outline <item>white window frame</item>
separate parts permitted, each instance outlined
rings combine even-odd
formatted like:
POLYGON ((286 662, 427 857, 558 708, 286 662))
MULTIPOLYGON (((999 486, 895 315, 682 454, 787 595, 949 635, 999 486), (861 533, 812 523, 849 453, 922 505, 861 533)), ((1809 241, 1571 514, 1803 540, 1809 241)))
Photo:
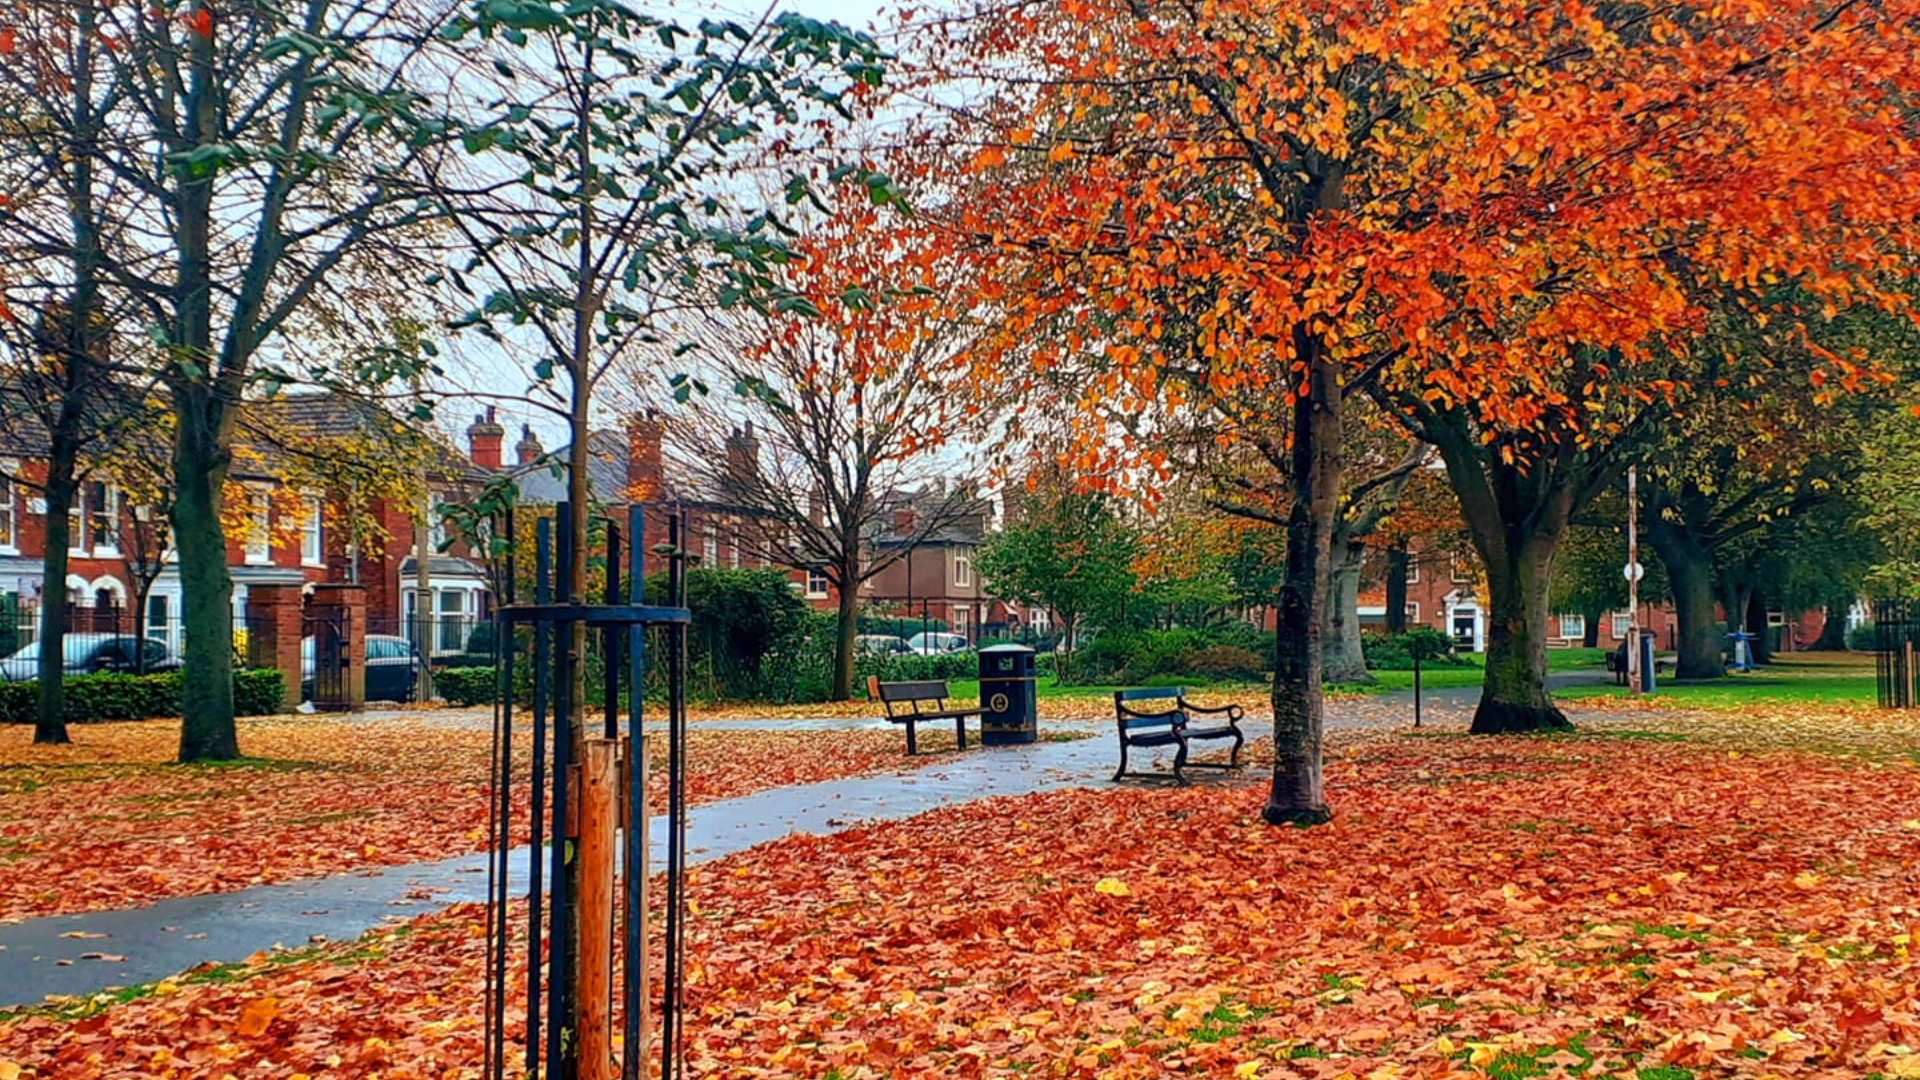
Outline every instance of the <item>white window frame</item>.
POLYGON ((811 599, 823 599, 829 595, 830 582, 824 568, 809 568, 806 572, 807 577, 805 595, 811 599))
POLYGON ((954 568, 954 579, 956 588, 971 588, 973 584, 973 571, 970 556, 956 554, 954 568))
POLYGON ((1473 581, 1469 566, 1467 568, 1458 554, 1450 554, 1450 578, 1452 584, 1467 584, 1473 581))
POLYGON ((300 549, 302 565, 312 567, 324 566, 323 500, 317 495, 307 494, 302 497, 301 545, 300 549))
POLYGON ((101 481, 100 489, 104 505, 97 509, 88 505, 89 543, 95 557, 119 557, 120 495, 115 484, 101 481), (93 527, 96 515, 105 526, 104 531, 93 527))
POLYGON ((1410 585, 1417 585, 1420 581, 1420 565, 1418 561, 1414 559, 1408 559, 1405 584, 1410 585))
POLYGON ((1577 613, 1563 613, 1557 616, 1559 636, 1567 640, 1584 639, 1586 628, 1584 615, 1577 613))
POLYGON ((731 569, 737 570, 741 568, 742 562, 742 536, 737 530, 730 535, 730 547, 729 564, 731 569))
POLYGON ((68 551, 70 556, 86 556, 89 551, 86 530, 88 519, 86 501, 86 485, 83 483, 76 489, 68 512, 69 546, 68 551))
POLYGON ((1417 602, 1410 601, 1405 604, 1406 611, 1405 615, 1406 623, 1410 626, 1419 625, 1420 621, 1420 604, 1417 602))
POLYGON ((0 554, 19 554, 19 532, 18 493, 11 477, 18 469, 18 463, 10 460, 0 460, 0 526, 0 554))
POLYGON ((1632 626, 1631 614, 1624 611, 1618 611, 1611 614, 1610 623, 1610 636, 1612 640, 1624 640, 1632 626))
POLYGON ((708 567, 718 567, 719 541, 718 532, 709 527, 704 533, 701 565, 708 567))
POLYGON ((244 546, 244 562, 248 565, 270 565, 272 561, 271 544, 271 498, 268 492, 259 488, 248 488, 248 533, 244 546))

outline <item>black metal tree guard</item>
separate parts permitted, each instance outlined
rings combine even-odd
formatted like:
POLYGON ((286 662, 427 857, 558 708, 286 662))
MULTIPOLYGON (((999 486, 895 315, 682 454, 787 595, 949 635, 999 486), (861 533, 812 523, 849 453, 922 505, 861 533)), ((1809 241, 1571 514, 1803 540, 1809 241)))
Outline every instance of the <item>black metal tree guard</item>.
POLYGON ((1920 676, 1916 663, 1916 653, 1920 648, 1920 602, 1900 599, 1881 599, 1873 602, 1872 609, 1874 624, 1878 702, 1882 708, 1912 708, 1916 706, 1916 678, 1920 676))
MULTIPOLYGON (((644 521, 640 505, 629 507, 624 546, 618 522, 607 521, 605 603, 578 605, 565 602, 565 568, 571 564, 572 507, 563 502, 536 523, 535 597, 531 605, 514 602, 514 554, 507 555, 507 603, 495 611, 498 681, 494 714, 486 1010, 486 1075, 572 1079, 578 1069, 577 1049, 565 1046, 577 960, 560 946, 572 933, 568 874, 570 737, 578 703, 569 702, 573 662, 568 648, 574 628, 583 623, 606 657, 604 738, 621 736, 620 687, 623 661, 626 678, 625 820, 614 900, 623 964, 613 968, 613 997, 620 1002, 623 1080, 645 1077, 642 1020, 647 974, 643 967, 647 876, 630 869, 646 867, 644 694, 648 628, 663 629, 667 683, 669 826, 665 880, 666 939, 659 1039, 666 1077, 681 1075, 682 908, 685 853, 685 653, 688 622, 679 515, 670 516, 666 604, 647 605, 644 596, 644 521), (513 786, 520 777, 511 753, 516 720, 515 663, 520 651, 530 653, 531 782, 525 879, 526 919, 524 1059, 518 1071, 509 1061, 508 1004, 514 988, 509 901, 515 897, 513 786), (517 640, 519 627, 530 628, 530 641, 517 640)), ((517 541, 510 512, 505 535, 517 541)))

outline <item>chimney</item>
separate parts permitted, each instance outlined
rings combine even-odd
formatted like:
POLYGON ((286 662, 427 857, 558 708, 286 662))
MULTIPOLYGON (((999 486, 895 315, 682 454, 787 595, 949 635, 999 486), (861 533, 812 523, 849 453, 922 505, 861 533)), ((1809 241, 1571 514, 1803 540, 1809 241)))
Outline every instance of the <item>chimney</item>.
POLYGON ((543 447, 533 433, 530 425, 523 425, 522 437, 515 449, 518 463, 523 466, 532 464, 540 458, 545 452, 543 447))
POLYGON ((726 466, 726 475, 734 484, 743 489, 751 487, 758 470, 759 442, 755 436, 752 422, 748 421, 743 428, 735 428, 725 442, 726 466))
POLYGON ((477 467, 492 471, 501 470, 503 462, 502 451, 504 440, 504 430, 496 421, 494 407, 489 406, 483 415, 477 415, 474 422, 467 430, 470 458, 477 467))
POLYGON ((627 468, 627 494, 632 501, 641 503, 659 501, 665 497, 665 480, 662 448, 663 444, 663 426, 652 409, 647 409, 645 413, 630 420, 628 429, 629 449, 627 468))
POLYGON ((903 507, 893 510, 893 532, 898 536, 911 536, 915 529, 916 516, 913 507, 903 507))

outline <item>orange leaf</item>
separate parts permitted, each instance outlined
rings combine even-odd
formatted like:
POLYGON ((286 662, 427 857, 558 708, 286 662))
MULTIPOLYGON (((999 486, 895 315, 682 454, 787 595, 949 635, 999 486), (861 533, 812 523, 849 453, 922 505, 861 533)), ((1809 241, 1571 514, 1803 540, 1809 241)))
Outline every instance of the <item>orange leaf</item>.
POLYGON ((263 1035, 279 1011, 279 1003, 275 997, 262 997, 252 1000, 242 1008, 236 1030, 241 1037, 252 1038, 263 1035))

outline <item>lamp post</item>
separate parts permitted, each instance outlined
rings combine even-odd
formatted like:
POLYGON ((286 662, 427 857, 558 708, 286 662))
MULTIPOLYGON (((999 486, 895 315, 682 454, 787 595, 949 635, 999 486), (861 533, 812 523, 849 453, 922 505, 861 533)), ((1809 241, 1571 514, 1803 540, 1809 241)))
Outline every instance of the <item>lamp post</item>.
POLYGON ((1643 571, 1638 560, 1637 543, 1637 466, 1630 466, 1627 475, 1628 521, 1628 560, 1624 572, 1629 587, 1629 610, 1630 620, 1626 638, 1627 651, 1626 664, 1630 694, 1639 694, 1644 692, 1640 658, 1640 634, 1638 608, 1638 584, 1643 571))

